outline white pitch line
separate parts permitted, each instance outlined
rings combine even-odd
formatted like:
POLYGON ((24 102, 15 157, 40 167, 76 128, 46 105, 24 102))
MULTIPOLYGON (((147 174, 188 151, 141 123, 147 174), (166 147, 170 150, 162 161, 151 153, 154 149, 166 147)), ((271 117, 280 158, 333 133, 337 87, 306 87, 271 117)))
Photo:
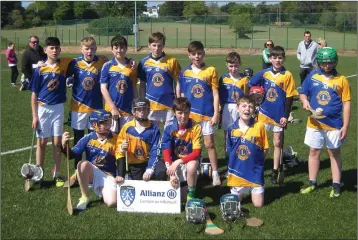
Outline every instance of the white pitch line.
MULTIPOLYGON (((18 149, 12 150, 6 152, 2 152, 1 155, 2 156, 15 153, 28 150, 31 149, 31 146, 22 148, 18 149)), ((51 145, 52 143, 53 142, 48 142, 47 145, 51 145)), ((34 149, 38 147, 36 146, 35 144, 34 149)), ((74 139, 72 138, 74 137, 70 138, 70 140, 74 139)))
POLYGON ((357 75, 356 73, 355 75, 351 75, 346 77, 347 78, 356 77, 357 75))

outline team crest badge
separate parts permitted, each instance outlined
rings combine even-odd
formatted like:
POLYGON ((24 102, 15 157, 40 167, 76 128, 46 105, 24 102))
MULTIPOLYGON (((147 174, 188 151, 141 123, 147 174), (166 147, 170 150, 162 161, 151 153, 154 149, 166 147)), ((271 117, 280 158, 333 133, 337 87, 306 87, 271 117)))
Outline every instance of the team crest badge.
POLYGON ((135 196, 135 188, 131 186, 121 186, 120 189, 120 196, 123 203, 124 204, 128 207, 134 202, 135 196))

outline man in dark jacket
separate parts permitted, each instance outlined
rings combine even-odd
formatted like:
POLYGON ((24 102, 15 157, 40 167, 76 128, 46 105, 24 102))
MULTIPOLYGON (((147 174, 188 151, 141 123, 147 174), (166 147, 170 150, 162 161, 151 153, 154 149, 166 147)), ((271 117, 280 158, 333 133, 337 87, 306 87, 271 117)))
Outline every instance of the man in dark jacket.
POLYGON ((29 39, 28 47, 24 52, 22 58, 21 70, 24 76, 24 79, 20 88, 20 92, 22 90, 26 90, 27 88, 28 83, 31 79, 32 75, 34 71, 37 67, 39 61, 44 61, 46 56, 46 55, 43 49, 39 44, 39 38, 36 36, 30 36, 29 39))

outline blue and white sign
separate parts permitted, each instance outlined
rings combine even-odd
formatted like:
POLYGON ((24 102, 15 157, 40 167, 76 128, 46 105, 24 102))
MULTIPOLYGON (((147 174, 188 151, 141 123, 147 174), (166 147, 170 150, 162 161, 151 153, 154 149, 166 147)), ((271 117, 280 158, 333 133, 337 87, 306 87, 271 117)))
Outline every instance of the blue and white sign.
POLYGON ((148 181, 150 182, 135 180, 125 180, 123 183, 117 186, 117 211, 124 212, 136 212, 159 213, 165 213, 180 214, 180 188, 176 190, 172 188, 172 187, 169 181, 148 181))

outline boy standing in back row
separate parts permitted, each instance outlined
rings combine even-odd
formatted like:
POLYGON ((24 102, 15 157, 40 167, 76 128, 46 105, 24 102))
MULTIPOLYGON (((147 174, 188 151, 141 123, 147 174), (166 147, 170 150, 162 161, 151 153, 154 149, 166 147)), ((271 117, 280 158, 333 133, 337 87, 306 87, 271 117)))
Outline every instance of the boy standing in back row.
POLYGON ((64 112, 64 104, 66 100, 66 81, 65 79, 68 66, 71 59, 58 59, 61 51, 59 38, 53 37, 48 37, 45 41, 45 52, 47 56, 47 59, 44 66, 37 68, 34 73, 30 82, 30 88, 32 92, 31 100, 32 116, 32 128, 36 129, 37 135, 36 164, 41 166, 43 168, 44 164, 45 154, 48 138, 52 135, 53 155, 53 161, 55 165, 53 173, 53 178, 56 183, 56 187, 62 187, 64 184, 64 179, 60 176, 61 162, 61 142, 63 130, 64 112))
POLYGON ((150 102, 150 110, 149 119, 156 122, 163 122, 166 124, 173 118, 174 114, 172 109, 174 97, 175 98, 180 96, 179 84, 178 79, 181 68, 176 58, 166 55, 163 50, 166 38, 161 32, 154 32, 149 38, 149 47, 151 51, 151 54, 140 61, 138 65, 138 76, 140 79, 140 96, 147 98, 150 102))
POLYGON ((205 53, 203 44, 198 41, 192 41, 188 47, 188 54, 191 64, 182 70, 180 74, 180 89, 182 96, 188 98, 191 104, 191 109, 190 118, 199 123, 200 123, 204 140, 205 147, 207 148, 209 158, 213 171, 212 173, 214 186, 221 185, 220 177, 218 171, 218 164, 214 138, 214 126, 218 123, 219 113, 219 106, 218 75, 214 67, 205 65, 204 60, 205 53))
POLYGON ((276 46, 271 49, 270 54, 271 67, 263 70, 256 74, 250 79, 249 84, 250 87, 255 86, 262 86, 265 90, 265 96, 260 106, 258 118, 258 121, 264 123, 267 131, 273 131, 274 155, 273 162, 273 168, 271 176, 271 180, 272 184, 277 184, 278 169, 280 160, 280 154, 283 146, 282 131, 286 127, 294 96, 299 95, 295 87, 295 82, 291 73, 283 67, 283 65, 285 58, 285 50, 280 46, 276 46))

